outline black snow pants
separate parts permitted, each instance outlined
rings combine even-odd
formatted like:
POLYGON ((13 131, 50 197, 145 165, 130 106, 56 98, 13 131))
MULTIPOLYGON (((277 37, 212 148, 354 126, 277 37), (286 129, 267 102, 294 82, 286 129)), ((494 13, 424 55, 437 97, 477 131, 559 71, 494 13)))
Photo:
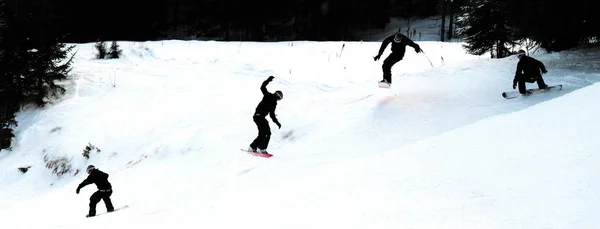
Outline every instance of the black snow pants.
POLYGON ((114 207, 111 201, 110 197, 112 194, 112 189, 110 190, 99 190, 92 194, 90 198, 89 209, 89 216, 95 216, 96 214, 96 205, 101 201, 99 200, 103 200, 106 206, 107 211, 110 212, 114 211, 114 207))
POLYGON ((526 87, 525 83, 532 83, 537 82, 539 90, 540 89, 546 89, 547 86, 544 81, 541 75, 539 76, 535 76, 530 78, 524 77, 520 77, 522 78, 518 80, 518 88, 520 93, 522 94, 526 94, 526 87))
POLYGON ((266 117, 258 115, 254 115, 253 118, 255 123, 256 123, 258 130, 258 135, 256 138, 250 145, 253 149, 267 149, 270 140, 271 132, 268 122, 266 119, 266 117))
POLYGON ((382 64, 383 75, 383 79, 387 81, 387 82, 391 84, 392 82, 391 75, 391 68, 398 62, 403 59, 403 54, 399 54, 391 53, 384 61, 383 66, 382 64))

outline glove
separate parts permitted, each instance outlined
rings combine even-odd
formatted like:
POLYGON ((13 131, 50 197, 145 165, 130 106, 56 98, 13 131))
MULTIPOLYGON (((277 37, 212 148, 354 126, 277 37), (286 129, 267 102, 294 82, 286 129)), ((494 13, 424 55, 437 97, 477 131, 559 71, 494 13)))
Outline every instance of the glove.
POLYGON ((544 74, 548 72, 546 69, 543 69, 542 72, 542 74, 544 74))
POLYGON ((273 76, 269 76, 267 80, 270 81, 271 81, 275 78, 273 76))
POLYGON ((77 188, 76 190, 76 194, 79 194, 80 190, 80 188, 77 188))
POLYGON ((415 52, 418 53, 422 52, 423 51, 419 48, 421 47, 417 47, 416 49, 415 47, 415 52))
POLYGON ((512 85, 513 89, 516 89, 517 84, 517 80, 513 80, 513 87, 512 85))
POLYGON ((281 128, 281 123, 274 123, 277 124, 277 128, 278 126, 280 130, 281 128))
POLYGON ((378 55, 374 57, 374 61, 378 61, 379 60, 381 56, 379 55, 378 55))

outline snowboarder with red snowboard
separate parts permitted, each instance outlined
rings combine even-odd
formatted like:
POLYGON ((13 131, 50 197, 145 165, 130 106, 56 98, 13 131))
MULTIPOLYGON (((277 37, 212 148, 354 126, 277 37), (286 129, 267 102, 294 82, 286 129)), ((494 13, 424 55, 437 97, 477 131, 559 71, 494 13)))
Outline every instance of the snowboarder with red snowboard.
POLYGON ((252 153, 263 154, 270 155, 267 150, 271 135, 271 131, 266 116, 268 115, 275 124, 281 129, 281 125, 276 117, 275 112, 277 102, 283 98, 282 92, 278 90, 273 93, 268 92, 266 87, 274 78, 273 76, 269 76, 268 79, 263 82, 260 88, 263 95, 263 98, 257 106, 254 114, 253 119, 258 129, 258 135, 250 145, 248 151, 252 153))

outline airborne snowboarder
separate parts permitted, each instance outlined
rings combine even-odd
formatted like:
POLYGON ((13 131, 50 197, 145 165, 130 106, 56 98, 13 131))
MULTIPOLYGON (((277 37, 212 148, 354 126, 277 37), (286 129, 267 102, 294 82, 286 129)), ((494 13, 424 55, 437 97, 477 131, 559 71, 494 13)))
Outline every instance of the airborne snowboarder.
POLYGON ((388 45, 388 44, 392 43, 391 48, 391 53, 384 61, 382 66, 383 74, 383 80, 379 83, 385 83, 389 85, 392 83, 391 72, 391 67, 404 58, 407 45, 413 47, 416 53, 420 53, 422 51, 419 45, 415 43, 409 38, 401 33, 399 28, 397 33, 384 39, 379 50, 377 55, 374 58, 375 61, 379 60, 384 51, 388 45))

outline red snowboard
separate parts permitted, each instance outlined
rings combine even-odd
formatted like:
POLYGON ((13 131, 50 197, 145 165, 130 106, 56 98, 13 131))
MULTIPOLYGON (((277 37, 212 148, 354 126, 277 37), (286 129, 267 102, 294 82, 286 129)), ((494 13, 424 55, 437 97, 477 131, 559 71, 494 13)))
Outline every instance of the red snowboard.
POLYGON ((269 158, 273 156, 272 154, 266 153, 266 154, 254 152, 249 151, 245 149, 240 149, 243 151, 247 152, 252 155, 260 157, 269 158))

